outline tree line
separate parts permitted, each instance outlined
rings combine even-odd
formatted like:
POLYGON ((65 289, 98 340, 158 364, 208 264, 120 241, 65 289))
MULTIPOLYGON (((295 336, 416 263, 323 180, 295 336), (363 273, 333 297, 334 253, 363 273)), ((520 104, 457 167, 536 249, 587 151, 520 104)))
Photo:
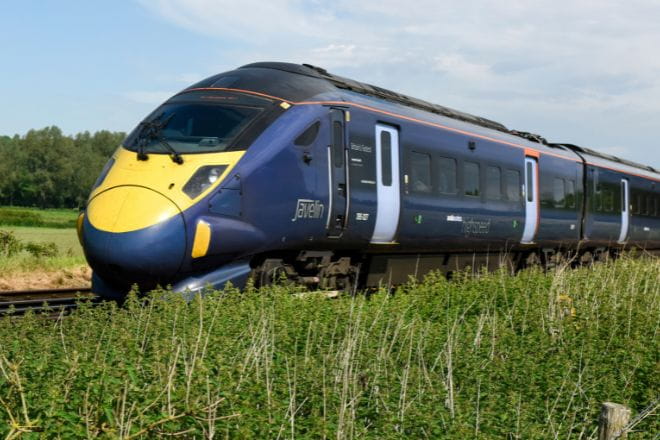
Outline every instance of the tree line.
POLYGON ((23 136, 0 136, 0 205, 33 206, 43 208, 74 208, 83 206, 93 185, 104 165, 126 136, 121 132, 100 131, 93 133, 86 131, 72 136, 64 135, 58 127, 53 126, 37 130, 31 130, 23 136))

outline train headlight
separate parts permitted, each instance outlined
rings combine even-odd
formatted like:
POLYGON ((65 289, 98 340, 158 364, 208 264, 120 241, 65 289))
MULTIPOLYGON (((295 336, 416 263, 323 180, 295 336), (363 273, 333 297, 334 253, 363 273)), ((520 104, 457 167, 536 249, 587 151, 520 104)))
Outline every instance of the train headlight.
POLYGON ((207 166, 200 167, 184 186, 182 190, 187 195, 192 199, 193 199, 205 191, 217 181, 227 168, 227 165, 213 165, 207 166))

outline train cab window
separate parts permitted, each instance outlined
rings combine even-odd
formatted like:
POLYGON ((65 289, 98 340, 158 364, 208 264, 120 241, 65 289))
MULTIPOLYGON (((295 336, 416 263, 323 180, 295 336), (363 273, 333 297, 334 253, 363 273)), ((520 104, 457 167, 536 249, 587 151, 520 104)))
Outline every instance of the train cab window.
POLYGON ((480 196, 480 173, 479 164, 471 162, 464 162, 464 194, 470 196, 480 196))
POLYGON ((392 175, 391 140, 391 136, 389 132, 384 129, 381 133, 381 161, 382 183, 385 186, 392 186, 392 175))
POLYGON ((308 146, 312 144, 315 140, 318 134, 320 126, 320 121, 317 121, 311 125, 302 133, 295 139, 294 144, 297 146, 308 146))
POLYGON ((558 178, 554 178, 553 183, 553 204, 555 208, 564 208, 566 205, 565 201, 566 197, 564 179, 558 178))
POLYGON ((501 172, 500 167, 488 166, 486 172, 486 198, 493 200, 499 200, 501 197, 501 172))
POLYGON ((575 180, 565 180, 565 206, 569 208, 576 208, 576 195, 575 180))
POLYGON ((410 175, 411 191, 418 193, 430 193, 432 189, 431 176, 431 159, 430 155, 416 152, 412 152, 410 156, 410 175))
POLYGON ((440 157, 438 161, 439 189, 440 193, 447 194, 456 194, 457 190, 456 168, 456 160, 451 158, 440 157))
POLYGON ((520 174, 517 170, 505 170, 505 178, 506 196, 509 201, 519 201, 521 193, 520 174))

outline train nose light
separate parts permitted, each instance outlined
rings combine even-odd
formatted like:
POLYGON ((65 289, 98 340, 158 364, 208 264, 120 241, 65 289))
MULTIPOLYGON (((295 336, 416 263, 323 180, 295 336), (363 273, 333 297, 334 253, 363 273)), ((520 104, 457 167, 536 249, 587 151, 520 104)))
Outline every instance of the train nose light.
POLYGON ((185 185, 182 191, 192 199, 195 198, 205 191, 219 179, 226 169, 228 165, 212 165, 200 167, 185 185))
POLYGON ((222 174, 218 168, 213 168, 209 173, 209 181, 211 184, 215 183, 220 176, 222 174))

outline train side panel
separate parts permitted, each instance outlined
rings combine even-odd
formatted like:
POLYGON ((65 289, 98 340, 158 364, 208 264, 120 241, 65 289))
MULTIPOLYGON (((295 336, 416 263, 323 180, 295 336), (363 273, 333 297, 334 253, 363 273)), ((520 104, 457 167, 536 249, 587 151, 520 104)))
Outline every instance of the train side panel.
POLYGON ((630 194, 630 229, 628 239, 628 244, 637 246, 643 249, 660 248, 660 182, 652 181, 648 179, 636 176, 629 176, 630 194))
POLYGON ((575 160, 570 160, 542 154, 539 159, 540 209, 540 222, 536 240, 539 245, 547 247, 572 247, 577 244, 580 239, 583 195, 583 163, 575 160))

